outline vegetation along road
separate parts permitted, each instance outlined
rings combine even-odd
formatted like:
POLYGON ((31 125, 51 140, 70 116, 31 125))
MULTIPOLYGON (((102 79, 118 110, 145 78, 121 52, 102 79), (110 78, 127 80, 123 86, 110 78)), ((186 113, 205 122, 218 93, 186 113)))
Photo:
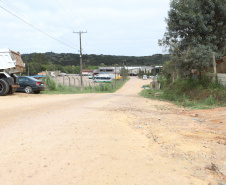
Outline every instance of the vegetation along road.
POLYGON ((144 81, 133 76, 120 90, 112 94, 89 94, 55 95, 17 93, 11 96, 1 97, 0 116, 0 184, 9 185, 97 185, 111 184, 134 185, 183 184, 214 185, 225 184, 226 176, 226 107, 209 110, 185 110, 167 102, 146 99, 138 95, 143 84, 148 84, 150 80, 144 81))

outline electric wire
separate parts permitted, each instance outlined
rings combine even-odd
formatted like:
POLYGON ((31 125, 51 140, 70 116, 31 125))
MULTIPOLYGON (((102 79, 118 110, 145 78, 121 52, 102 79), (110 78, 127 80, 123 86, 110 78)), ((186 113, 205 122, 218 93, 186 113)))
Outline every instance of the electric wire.
MULTIPOLYGON (((11 12, 7 10, 1 6, 1 8, 8 12, 19 19, 27 24, 32 27, 46 35, 51 38, 73 49, 78 50, 77 48, 70 46, 73 45, 71 41, 68 41, 68 40, 64 38, 67 42, 71 44, 72 45, 70 45, 55 38, 49 34, 44 31, 42 31, 43 29, 42 30, 36 26, 34 26, 18 16, 14 13, 11 12)), ((73 15, 71 9, 66 6, 65 5, 67 4, 63 4, 61 1, 57 0, 58 3, 54 3, 54 5, 63 5, 59 7, 64 8, 62 9, 66 10, 67 14, 64 15, 68 15, 68 13, 70 13, 70 17, 74 17, 71 15, 73 15), (60 2, 61 2, 61 4, 57 4, 60 2)), ((101 48, 97 46, 95 46, 95 48, 97 51, 97 52, 101 54, 108 53, 105 48, 101 48)), ((47 2, 48 4, 55 16, 60 17, 60 20, 64 20, 61 18, 63 17, 58 15, 54 9, 54 6, 50 6, 48 2, 47 0, 47 2)), ((88 37, 89 38, 93 40, 93 41, 97 39, 98 38, 94 38, 92 34, 89 34, 88 37)), ((67 20, 71 20, 66 18, 64 22, 65 24, 70 25, 67 21, 65 21, 67 20)), ((87 46, 87 40, 88 40, 86 36, 84 39, 87 46)), ((86 51, 83 49, 82 48, 83 53, 88 55, 86 51)), ((18 8, 16 8, 17 9, 16 11, 18 15, 18 8)), ((77 23, 76 26, 77 27, 79 27, 77 23)), ((116 50, 112 48, 111 50, 116 50)), ((2 2, 4 1, 0 0, 2 2)), ((7 2, 7 3, 11 4, 8 2, 7 2)), ((11 9, 13 9, 12 6, 11 9)), ((31 20, 30 17, 29 20, 31 20)), ((84 29, 79 29, 82 30, 84 29)), ((75 38, 77 37, 72 37, 75 38)), ((56 9, 56 6, 55 7, 56 9)), ((26 18, 27 20, 27 17, 26 18)), ((71 29, 71 26, 70 27, 71 29)))
MULTIPOLYGON (((63 16, 61 16, 57 13, 55 12, 58 12, 54 9, 53 5, 52 7, 48 1, 46 1, 45 4, 51 9, 53 14, 55 15, 54 17, 57 21, 61 20, 61 22, 67 25, 67 28, 68 26, 71 30, 72 32, 73 28, 70 22, 67 21, 70 20, 69 18, 63 19, 63 16)), ((64 39, 68 41, 67 42, 73 45, 76 43, 73 43, 67 39, 64 39)), ((60 9, 62 9, 62 6, 60 6, 60 9)), ((64 16, 68 14, 67 13, 65 14, 64 15, 64 16)), ((55 6, 57 3, 54 3, 55 6)), ((58 6, 57 8, 59 9, 58 6)), ((66 12, 68 11, 63 11, 66 12)))
POLYGON ((47 36, 55 40, 56 41, 60 42, 60 43, 65 45, 73 49, 77 49, 64 42, 59 40, 60 39, 55 38, 49 34, 43 31, 35 26, 34 26, 28 22, 16 15, 0 5, 0 9, 1 8, 7 12, 20 20, 28 25, 42 33, 47 36))
MULTIPOLYGON (((35 20, 35 21, 31 19, 22 13, 21 13, 19 8, 15 7, 14 5, 9 2, 5 0, 5 1, 0 0, 1 2, 5 4, 8 8, 12 9, 12 10, 17 13, 13 13, 16 14, 18 14, 23 17, 27 20, 30 20, 30 22, 40 22, 40 20, 36 19, 35 20), (12 8, 13 7, 15 8, 12 8)), ((66 40, 65 35, 63 38, 66 42, 71 44, 71 45, 75 44, 73 43, 67 39, 66 40)), ((42 27, 41 29, 39 28, 41 30, 46 30, 42 27)), ((51 6, 48 7, 54 11, 51 7, 51 6)), ((62 17, 61 16, 57 16, 61 18, 62 21, 62 17)), ((55 15, 54 18, 56 17, 55 15)))

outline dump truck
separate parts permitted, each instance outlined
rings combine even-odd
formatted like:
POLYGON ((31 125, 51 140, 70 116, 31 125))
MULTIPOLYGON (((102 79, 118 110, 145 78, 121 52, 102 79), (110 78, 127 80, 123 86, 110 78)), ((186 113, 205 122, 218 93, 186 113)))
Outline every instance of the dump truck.
POLYGON ((22 60, 21 56, 19 52, 15 52, 9 49, 0 49, 0 96, 3 96, 7 94, 12 94, 16 91, 17 87, 21 87, 19 85, 19 79, 17 75, 15 74, 22 73, 25 67, 25 65, 22 60))

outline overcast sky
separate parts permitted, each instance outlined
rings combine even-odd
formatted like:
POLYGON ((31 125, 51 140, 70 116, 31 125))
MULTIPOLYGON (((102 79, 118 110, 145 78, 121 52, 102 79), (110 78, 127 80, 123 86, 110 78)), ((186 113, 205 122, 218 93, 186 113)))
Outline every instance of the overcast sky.
POLYGON ((0 0, 0 18, 1 22, 0 31, 0 48, 6 48, 23 53, 41 52, 72 53, 79 53, 79 34, 72 32, 87 31, 87 33, 82 34, 82 48, 84 54, 124 55, 129 56, 147 56, 159 53, 165 53, 162 48, 158 46, 158 39, 161 39, 166 29, 165 19, 169 10, 169 4, 170 0, 84 0, 80 1, 76 0, 15 0, 0 0), (29 23, 32 27, 26 24, 25 22, 29 23))

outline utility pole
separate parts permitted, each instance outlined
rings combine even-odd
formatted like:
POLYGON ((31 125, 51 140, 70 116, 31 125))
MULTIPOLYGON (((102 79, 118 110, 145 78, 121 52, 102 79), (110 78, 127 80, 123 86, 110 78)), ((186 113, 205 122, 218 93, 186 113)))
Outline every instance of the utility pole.
POLYGON ((83 91, 83 85, 82 72, 82 52, 81 39, 81 34, 83 33, 87 33, 87 31, 85 32, 79 31, 81 32, 72 32, 75 33, 79 33, 80 41, 80 73, 81 87, 81 91, 83 91))

